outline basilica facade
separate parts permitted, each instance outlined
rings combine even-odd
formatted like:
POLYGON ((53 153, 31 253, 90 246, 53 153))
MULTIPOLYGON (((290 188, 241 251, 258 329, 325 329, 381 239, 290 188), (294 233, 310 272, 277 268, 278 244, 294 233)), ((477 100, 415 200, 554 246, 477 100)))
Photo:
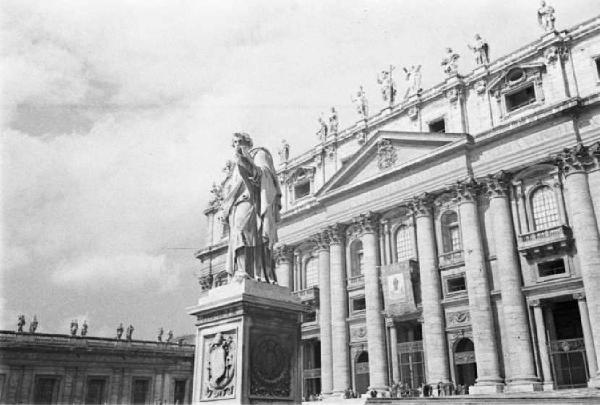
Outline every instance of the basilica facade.
MULTIPOLYGON (((363 394, 369 386, 382 391, 399 381, 407 388, 442 383, 465 387, 472 393, 551 390, 599 385, 600 318, 600 16, 564 31, 546 30, 536 41, 493 61, 480 57, 477 69, 462 75, 448 62, 445 81, 425 90, 414 84, 402 100, 393 100, 394 91, 388 91, 389 107, 370 116, 363 107, 361 119, 348 128, 338 128, 336 116, 324 129, 318 145, 293 158, 284 149, 278 174, 282 188, 282 214, 275 260, 278 283, 290 288, 308 307, 302 326, 304 395, 340 393, 349 388, 363 394)), ((196 254, 200 261, 198 276, 204 290, 226 282, 225 263, 228 230, 219 217, 219 200, 217 196, 205 212, 209 225, 206 246, 196 254)))

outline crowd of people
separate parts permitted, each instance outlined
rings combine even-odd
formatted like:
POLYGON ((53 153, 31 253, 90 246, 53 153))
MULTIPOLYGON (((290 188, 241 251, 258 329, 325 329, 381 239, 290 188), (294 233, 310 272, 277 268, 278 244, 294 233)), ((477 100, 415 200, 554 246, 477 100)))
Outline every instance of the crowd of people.
MULTIPOLYGON (((429 397, 438 397, 458 395, 468 395, 470 386, 459 384, 455 386, 452 382, 446 383, 440 382, 437 384, 430 384, 422 383, 419 387, 413 388, 404 382, 396 382, 390 386, 389 397, 394 398, 429 397)), ((362 395, 349 387, 344 391, 343 396, 344 399, 358 398, 362 395)), ((320 394, 311 394, 306 397, 304 401, 321 401, 324 395, 320 394)), ((368 397, 375 398, 381 395, 374 387, 369 387, 366 393, 368 397)))

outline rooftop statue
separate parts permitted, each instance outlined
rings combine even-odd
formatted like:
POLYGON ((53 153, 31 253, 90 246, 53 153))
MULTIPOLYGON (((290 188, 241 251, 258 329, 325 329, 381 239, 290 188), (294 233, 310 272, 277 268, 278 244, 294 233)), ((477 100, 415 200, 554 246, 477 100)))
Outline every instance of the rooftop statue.
POLYGON ((116 331, 117 333, 117 338, 119 341, 122 337, 122 333, 123 335, 124 328, 122 323, 120 323, 116 331))
POLYGON ((84 337, 87 335, 88 329, 88 325, 86 320, 85 319, 81 328, 80 334, 83 338, 84 337))
POLYGON ((77 320, 73 320, 70 325, 70 332, 71 336, 76 336, 78 329, 78 322, 77 320))
POLYGON ((467 46, 474 52, 475 57, 475 61, 478 66, 488 64, 489 62, 489 47, 487 42, 481 38, 480 34, 475 34, 474 41, 473 43, 467 46))
POLYGON ((329 130, 330 134, 334 135, 337 134, 339 124, 337 111, 336 111, 335 107, 331 107, 331 113, 329 117, 329 130))
POLYGON ((281 146, 278 152, 279 157, 281 163, 285 163, 289 160, 290 150, 290 146, 288 142, 284 139, 282 139, 281 144, 281 146))
POLYGON ((38 323, 36 315, 35 314, 31 323, 30 322, 29 331, 31 333, 35 333, 37 329, 38 325, 38 323))
POLYGON ((319 126, 319 130, 317 131, 317 135, 322 142, 325 142, 327 138, 328 132, 328 127, 322 117, 318 117, 319 126))
POLYGON ((173 331, 171 330, 169 330, 167 335, 166 342, 168 343, 172 341, 173 337, 173 331))
POLYGON ((407 82, 407 88, 404 97, 406 98, 413 95, 421 92, 421 74, 420 70, 422 65, 413 65, 408 69, 403 67, 405 74, 405 79, 407 82))
POLYGON ((547 32, 555 30, 555 17, 554 15, 555 11, 553 7, 549 5, 543 0, 540 2, 540 7, 537 12, 538 20, 539 25, 547 32))
POLYGON ((446 55, 443 59, 441 63, 443 70, 447 75, 451 76, 457 73, 458 66, 457 65, 457 60, 459 59, 460 55, 456 53, 449 47, 446 50, 446 55))
POLYGON ((21 315, 18 316, 18 320, 17 327, 18 327, 17 332, 21 332, 25 331, 23 330, 26 323, 25 316, 21 314, 21 315))
POLYGON ((267 149, 260 147, 252 149, 254 143, 247 133, 234 133, 232 141, 235 156, 232 172, 232 179, 231 188, 224 197, 222 206, 223 216, 227 221, 230 227, 228 251, 226 261, 226 270, 230 277, 241 278, 250 278, 276 283, 272 253, 273 246, 277 241, 277 224, 280 220, 281 200, 281 192, 271 154, 267 149))
POLYGON ((130 341, 131 339, 132 341, 132 336, 134 329, 134 328, 131 324, 127 327, 126 334, 126 339, 130 341))
POLYGON ((388 102, 390 107, 394 104, 396 92, 396 86, 392 74, 395 67, 390 64, 389 70, 382 70, 377 78, 377 82, 382 85, 381 89, 383 100, 388 102))
POLYGON ((158 331, 157 338, 157 340, 158 342, 162 342, 162 338, 164 333, 164 331, 162 327, 160 327, 158 331))
POLYGON ((366 97, 366 93, 361 85, 355 97, 353 95, 351 98, 352 102, 356 104, 357 112, 365 122, 368 118, 368 101, 366 97))

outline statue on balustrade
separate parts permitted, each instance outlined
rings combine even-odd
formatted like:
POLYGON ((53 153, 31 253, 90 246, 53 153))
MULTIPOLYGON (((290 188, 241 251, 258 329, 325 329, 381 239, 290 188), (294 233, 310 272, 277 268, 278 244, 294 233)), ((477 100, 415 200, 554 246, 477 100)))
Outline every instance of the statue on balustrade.
POLYGON ((487 42, 481 38, 480 34, 475 34, 474 40, 473 44, 469 44, 468 46, 474 53, 475 57, 475 61, 478 66, 488 64, 489 62, 489 47, 487 42))
POLYGON ((122 323, 120 323, 116 331, 117 333, 117 338, 119 341, 122 337, 122 333, 123 335, 124 328, 122 323))
POLYGON ((356 108, 358 113, 365 122, 368 118, 369 109, 368 108, 368 102, 365 91, 364 92, 363 86, 360 86, 358 92, 357 90, 356 96, 351 97, 352 102, 355 103, 356 108))
POLYGON ((323 142, 325 142, 327 138, 328 134, 328 127, 323 118, 319 116, 318 120, 319 124, 319 130, 317 131, 317 135, 319 139, 323 142))
POLYGON ((554 8, 546 3, 544 0, 542 0, 540 6, 537 13, 539 25, 547 32, 554 30, 555 18, 554 14, 555 12, 554 8))
POLYGON ((38 325, 38 323, 36 315, 35 314, 31 323, 30 322, 29 331, 31 333, 35 333, 37 329, 38 325))
POLYGON ((132 336, 134 329, 134 328, 131 324, 127 327, 126 334, 126 338, 129 342, 130 341, 132 340, 132 336))
POLYGON ((70 332, 71 336, 76 336, 78 329, 78 322, 77 320, 73 320, 70 325, 70 332))
POLYGON ((339 123, 337 111, 336 111, 335 107, 331 107, 331 113, 329 117, 329 132, 334 136, 337 134, 338 130, 339 123))
POLYGON ((164 331, 162 327, 160 327, 158 331, 157 340, 158 342, 162 342, 162 338, 164 333, 164 331))
POLYGON ((407 86, 404 98, 406 98, 415 94, 419 94, 421 91, 421 80, 422 76, 420 70, 422 65, 413 65, 408 69, 403 67, 405 74, 405 79, 407 82, 407 86))
POLYGON ((457 60, 459 59, 460 55, 452 50, 453 49, 448 47, 446 50, 446 55, 443 59, 441 63, 444 73, 450 76, 457 74, 458 69, 457 60))
POLYGON ((88 325, 86 320, 85 319, 81 328, 80 334, 83 338, 84 337, 87 335, 88 329, 88 325))
POLYGON ((393 70, 396 68, 390 64, 389 70, 382 70, 380 74, 377 77, 377 83, 381 85, 381 89, 383 100, 388 102, 389 106, 392 107, 395 101, 395 96, 397 91, 395 82, 393 79, 393 70))
POLYGON ((168 343, 172 341, 173 337, 173 331, 171 330, 169 330, 167 335, 166 342, 168 343))
POLYGON ((280 220, 281 200, 281 192, 271 154, 267 149, 261 147, 253 148, 253 141, 247 133, 234 133, 232 141, 235 159, 233 165, 232 184, 222 203, 223 218, 227 220, 230 228, 228 250, 226 261, 226 270, 230 277, 240 278, 251 278, 267 282, 276 282, 272 252, 273 246, 277 241, 277 224, 280 220))
POLYGON ((17 327, 18 327, 17 332, 22 333, 25 325, 26 324, 25 317, 25 316, 21 314, 21 315, 18 316, 18 320, 17 327))

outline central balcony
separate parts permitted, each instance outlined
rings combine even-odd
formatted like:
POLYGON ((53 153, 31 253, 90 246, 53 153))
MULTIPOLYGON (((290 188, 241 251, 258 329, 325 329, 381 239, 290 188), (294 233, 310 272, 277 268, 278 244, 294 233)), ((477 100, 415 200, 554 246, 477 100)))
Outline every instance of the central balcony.
POLYGON ((571 241, 571 231, 569 227, 565 225, 560 225, 553 227, 535 231, 519 235, 518 240, 518 250, 527 257, 532 257, 541 256, 545 254, 551 254, 568 247, 571 241))
POLYGON ((348 289, 351 289, 360 288, 364 286, 364 276, 365 275, 361 274, 360 275, 349 277, 347 280, 347 285, 348 289))
POLYGON ((462 264, 464 263, 463 250, 457 250, 441 254, 438 257, 439 263, 439 267, 449 267, 462 264))
POLYGON ((299 298, 302 302, 314 302, 318 301, 319 293, 319 289, 317 286, 313 286, 308 288, 300 290, 294 291, 293 294, 299 298))

